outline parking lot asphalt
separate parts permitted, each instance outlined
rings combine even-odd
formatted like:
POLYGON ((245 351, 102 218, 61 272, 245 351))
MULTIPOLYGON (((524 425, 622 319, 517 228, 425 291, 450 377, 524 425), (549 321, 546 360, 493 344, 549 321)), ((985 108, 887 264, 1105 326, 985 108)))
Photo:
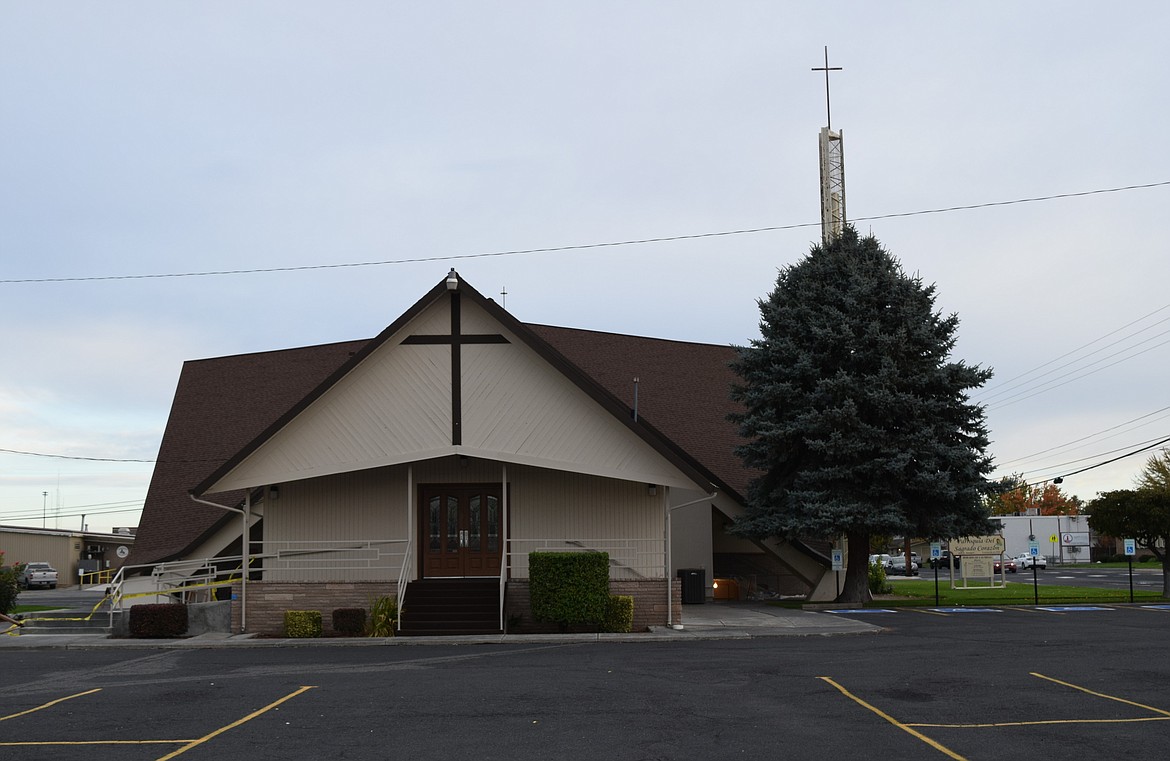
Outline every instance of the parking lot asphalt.
POLYGON ((1170 613, 1165 607, 1107 605, 972 609, 962 612, 910 609, 816 614, 845 620, 881 622, 878 636, 758 637, 722 640, 697 639, 574 642, 438 643, 432 647, 313 647, 182 649, 1 650, 0 753, 30 761, 75 756, 96 759, 248 758, 253 761, 315 755, 353 759, 415 758, 538 759, 716 759, 777 757, 789 761, 884 758, 977 760, 1021 757, 1163 759, 1170 711, 1170 642, 1164 636, 1170 613))

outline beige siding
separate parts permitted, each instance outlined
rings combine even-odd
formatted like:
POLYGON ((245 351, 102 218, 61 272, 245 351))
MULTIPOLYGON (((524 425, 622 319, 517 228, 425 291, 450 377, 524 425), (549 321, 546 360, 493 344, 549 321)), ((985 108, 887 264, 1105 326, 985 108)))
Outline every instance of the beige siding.
MULTIPOLYGON (((279 498, 266 505, 264 553, 285 552, 282 558, 264 560, 266 581, 327 581, 396 580, 412 525, 408 509, 421 485, 440 483, 500 483, 503 464, 474 458, 445 457, 412 465, 413 479, 403 465, 280 485, 279 498), (322 552, 327 548, 348 548, 342 552, 322 552)), ((607 551, 611 556, 611 578, 662 578, 664 489, 651 496, 645 484, 508 464, 508 513, 513 555, 512 578, 527 578, 527 554, 531 551, 607 551)), ((414 567, 408 569, 408 579, 414 576, 414 567)))
POLYGON ((609 552, 611 559, 611 578, 663 578, 664 490, 660 488, 655 496, 648 495, 647 484, 525 467, 514 476, 509 468, 512 484, 510 507, 510 536, 513 553, 511 571, 512 578, 527 578, 527 553, 534 550, 551 551, 599 550, 609 552))
POLYGON ((442 345, 397 345, 401 338, 415 333, 447 332, 450 323, 434 325, 443 312, 432 307, 406 326, 400 334, 386 343, 214 486, 215 492, 377 467, 445 453, 451 451, 450 348, 442 345))
POLYGON ((58 573, 58 586, 69 586, 77 584, 78 559, 81 555, 83 538, 79 535, 58 535, 0 531, 0 550, 4 551, 3 564, 8 565, 19 562, 48 562, 58 573))
POLYGON ((271 581, 340 581, 397 580, 408 534, 406 468, 378 468, 280 485, 279 499, 269 501, 265 515, 264 554, 281 553, 280 559, 265 559, 265 579, 271 581))
POLYGON ((420 334, 444 335, 450 333, 448 300, 440 298, 213 487, 212 491, 261 486, 434 458, 453 453, 638 482, 688 487, 690 480, 589 396, 469 300, 464 300, 463 333, 504 333, 510 344, 467 344, 462 347, 462 447, 451 445, 450 345, 401 345, 406 336, 420 334))
MULTIPOLYGON (((463 442, 470 451, 512 462, 641 482, 693 488, 693 483, 593 399, 513 335, 503 331, 510 344, 467 345, 463 350, 462 374, 463 396, 463 442)), ((488 320, 478 307, 470 306, 465 310, 467 323, 477 325, 488 320)))

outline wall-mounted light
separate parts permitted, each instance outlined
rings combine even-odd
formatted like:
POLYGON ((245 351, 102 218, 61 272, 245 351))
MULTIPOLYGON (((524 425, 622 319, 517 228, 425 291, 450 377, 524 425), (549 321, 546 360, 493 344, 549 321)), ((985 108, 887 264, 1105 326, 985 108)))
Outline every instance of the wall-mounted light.
POLYGON ((649 496, 656 496, 657 492, 657 486, 654 484, 647 484, 647 492, 649 496))
POLYGON ((459 283, 459 278, 454 268, 451 268, 446 280, 446 288, 451 291, 457 290, 459 283))
POLYGON ((280 498, 279 488, 276 484, 269 487, 269 498, 272 500, 276 500, 280 498))

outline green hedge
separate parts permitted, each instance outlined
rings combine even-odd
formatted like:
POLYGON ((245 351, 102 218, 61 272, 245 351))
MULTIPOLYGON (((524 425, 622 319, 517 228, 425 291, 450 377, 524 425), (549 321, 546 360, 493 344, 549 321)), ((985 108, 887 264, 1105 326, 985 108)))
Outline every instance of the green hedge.
POLYGON ((312 610, 286 610, 284 614, 284 626, 285 636, 291 638, 315 638, 322 636, 322 616, 320 611, 312 610))
POLYGON ((181 636, 188 631, 188 610, 186 604, 176 603, 162 603, 160 604, 140 604, 132 606, 129 611, 129 633, 132 638, 168 638, 181 636))
POLYGON ((634 597, 626 595, 612 595, 608 597, 606 615, 602 628, 603 632, 620 633, 627 633, 632 631, 634 610, 634 597))
POLYGON ((532 614, 537 620, 557 623, 563 629, 576 625, 600 625, 606 621, 610 595, 608 589, 609 555, 603 552, 534 552, 529 554, 529 573, 532 614))

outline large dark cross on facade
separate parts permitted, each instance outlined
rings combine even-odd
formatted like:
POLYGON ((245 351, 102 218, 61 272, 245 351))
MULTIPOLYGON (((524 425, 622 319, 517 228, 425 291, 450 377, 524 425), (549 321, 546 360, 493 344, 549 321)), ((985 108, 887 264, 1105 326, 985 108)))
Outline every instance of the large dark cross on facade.
POLYGON ((461 401, 461 346, 467 344, 497 344, 510 343, 505 336, 498 334, 462 334, 461 329, 461 292, 457 289, 449 292, 451 331, 450 335, 409 335, 402 341, 402 345, 451 345, 451 387, 452 445, 462 445, 461 427, 462 406, 461 401))

